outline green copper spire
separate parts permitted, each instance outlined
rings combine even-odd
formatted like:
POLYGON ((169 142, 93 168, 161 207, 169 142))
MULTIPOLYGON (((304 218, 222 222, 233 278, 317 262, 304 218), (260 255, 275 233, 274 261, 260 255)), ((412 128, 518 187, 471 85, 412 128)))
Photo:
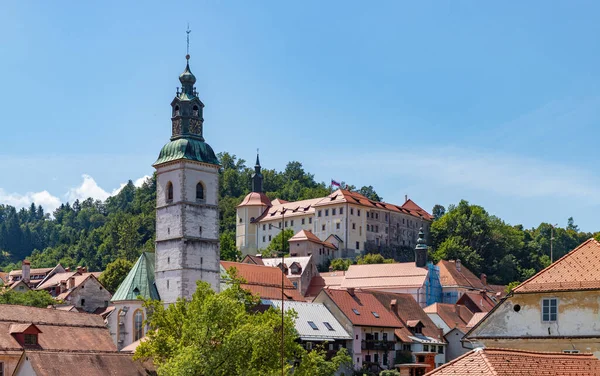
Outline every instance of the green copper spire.
POLYGON ((423 231, 423 228, 421 227, 418 234, 418 237, 416 249, 426 249, 428 248, 426 244, 425 235, 423 231))

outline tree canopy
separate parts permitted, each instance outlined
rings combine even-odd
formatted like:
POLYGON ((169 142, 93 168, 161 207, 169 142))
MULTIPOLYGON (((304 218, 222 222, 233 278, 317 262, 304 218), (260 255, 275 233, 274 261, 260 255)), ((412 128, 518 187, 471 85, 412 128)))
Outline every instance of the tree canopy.
POLYGON ((197 281, 197 290, 189 301, 181 299, 166 308, 161 302, 146 300, 143 305, 152 313, 148 320, 149 330, 147 338, 136 350, 135 358, 152 358, 159 375, 223 375, 281 375, 281 360, 282 329, 284 336, 284 363, 286 375, 307 376, 311 375, 332 376, 342 363, 349 363, 351 359, 344 348, 330 361, 325 360, 325 351, 308 352, 296 341, 297 333, 294 326, 296 315, 294 311, 285 311, 283 329, 281 313, 274 309, 256 310, 259 299, 241 288, 242 279, 238 278, 234 268, 229 271, 231 277, 228 287, 219 293, 214 292, 207 282, 197 281), (293 367, 294 362, 299 362, 298 367, 293 367))
POLYGON ((38 291, 34 290, 30 290, 25 292, 20 292, 8 289, 6 289, 0 292, 0 304, 22 305, 43 308, 59 303, 47 291, 43 290, 38 291))

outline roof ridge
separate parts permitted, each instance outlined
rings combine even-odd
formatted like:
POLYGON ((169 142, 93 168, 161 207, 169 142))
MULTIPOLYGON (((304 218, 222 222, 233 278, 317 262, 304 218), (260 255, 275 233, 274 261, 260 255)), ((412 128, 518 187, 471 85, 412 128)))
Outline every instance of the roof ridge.
POLYGON ((589 239, 585 241, 578 246, 572 250, 568 252, 560 258, 525 281, 516 287, 511 291, 518 293, 520 288, 529 283, 536 278, 554 268, 565 259, 570 256, 581 250, 583 247, 591 242, 595 243, 600 248, 600 242, 599 242, 593 238, 589 238, 589 239))

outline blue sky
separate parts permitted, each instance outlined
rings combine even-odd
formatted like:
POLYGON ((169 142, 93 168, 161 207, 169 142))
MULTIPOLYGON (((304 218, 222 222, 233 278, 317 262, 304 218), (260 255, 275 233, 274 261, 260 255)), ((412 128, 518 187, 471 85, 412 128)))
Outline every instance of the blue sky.
POLYGON ((564 225, 570 215, 584 231, 600 231, 597 212, 600 207, 599 149, 595 146, 600 132, 600 24, 597 20, 600 2, 421 2, 381 1, 372 4, 356 1, 280 1, 101 2, 58 3, 29 1, 0 4, 0 202, 26 206, 32 199, 50 208, 59 202, 88 195, 104 198, 129 179, 136 180, 153 172, 151 165, 170 136, 170 103, 185 63, 185 23, 191 23, 191 66, 205 110, 205 137, 216 151, 228 151, 251 162, 260 147, 263 167, 282 169, 287 161, 298 160, 321 181, 342 180, 359 186, 372 184, 387 202, 402 203, 405 193, 429 211, 436 202, 446 206, 464 198, 511 223, 534 227, 543 221, 564 225))

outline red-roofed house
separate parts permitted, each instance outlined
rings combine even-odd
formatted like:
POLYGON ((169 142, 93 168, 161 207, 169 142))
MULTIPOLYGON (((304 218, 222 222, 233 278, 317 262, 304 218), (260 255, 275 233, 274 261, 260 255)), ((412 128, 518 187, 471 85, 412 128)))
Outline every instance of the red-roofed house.
POLYGON ((58 300, 62 301, 67 305, 72 305, 78 310, 88 312, 95 312, 98 308, 107 308, 113 295, 98 281, 99 272, 85 272, 82 267, 78 270, 73 272, 67 272, 57 273, 46 279, 36 287, 36 290, 43 290, 47 291, 58 300))
POLYGON ((226 289, 227 283, 226 272, 232 267, 236 269, 239 276, 243 278, 246 282, 241 286, 252 293, 258 295, 263 299, 282 299, 282 276, 284 285, 283 293, 285 300, 305 301, 303 297, 288 278, 282 273, 281 269, 275 267, 249 264, 225 261, 220 261, 222 278, 221 285, 221 289, 226 289))
POLYGON ((593 239, 589 239, 573 250, 514 289, 477 324, 466 335, 468 340, 490 346, 527 350, 568 351, 592 352, 596 357, 600 357, 600 328, 598 324, 600 308, 600 243, 593 239))
POLYGON ((446 355, 446 360, 452 360, 473 348, 468 342, 463 344, 462 340, 469 329, 467 327, 473 316, 473 312, 463 305, 442 303, 435 303, 423 309, 425 312, 437 326, 443 330, 444 337, 448 343, 446 355))
POLYGON ((360 369, 364 367, 377 372, 381 370, 394 368, 395 348, 395 330, 405 327, 403 323, 393 314, 370 292, 351 289, 343 290, 323 289, 313 301, 324 304, 334 316, 342 325, 346 331, 352 335, 352 345, 349 349, 355 368, 360 369))
POLYGON ((574 354, 526 351, 520 351, 496 348, 478 348, 426 374, 426 376, 464 376, 483 375, 506 376, 546 376, 550 375, 563 376, 593 376, 600 375, 600 361, 591 354, 574 354))
POLYGON ((313 262, 317 265, 325 265, 328 260, 339 257, 336 247, 331 243, 321 240, 309 230, 301 230, 288 240, 289 244, 289 252, 292 257, 312 256, 313 262))

